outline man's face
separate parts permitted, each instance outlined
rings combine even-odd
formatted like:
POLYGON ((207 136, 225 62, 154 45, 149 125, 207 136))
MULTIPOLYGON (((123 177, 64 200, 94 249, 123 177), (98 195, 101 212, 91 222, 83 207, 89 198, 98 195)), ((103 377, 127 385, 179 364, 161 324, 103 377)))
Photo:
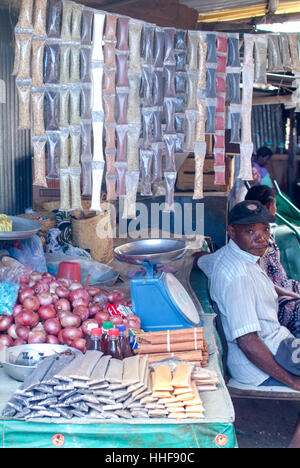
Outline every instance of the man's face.
POLYGON ((268 247, 270 236, 270 229, 269 224, 261 223, 256 223, 254 224, 241 225, 237 224, 232 226, 228 226, 227 230, 230 237, 241 249, 253 255, 262 257, 268 247))

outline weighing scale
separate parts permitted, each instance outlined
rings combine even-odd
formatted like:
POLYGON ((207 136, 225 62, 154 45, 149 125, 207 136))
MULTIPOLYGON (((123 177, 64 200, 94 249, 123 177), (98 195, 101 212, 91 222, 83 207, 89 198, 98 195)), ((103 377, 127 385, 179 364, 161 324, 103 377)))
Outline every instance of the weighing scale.
POLYGON ((120 261, 137 265, 143 265, 146 269, 146 273, 139 274, 130 281, 131 297, 133 309, 133 313, 141 318, 143 331, 154 331, 197 327, 202 325, 199 313, 194 303, 186 290, 173 274, 157 271, 157 265, 176 261, 181 259, 185 256, 186 250, 186 246, 185 242, 179 240, 163 239, 147 239, 126 244, 115 249, 115 257, 120 261))
POLYGON ((41 225, 36 221, 25 218, 19 217, 10 216, 12 223, 12 231, 4 231, 0 232, 0 240, 6 241, 13 240, 20 240, 27 239, 33 236, 41 229, 41 225))

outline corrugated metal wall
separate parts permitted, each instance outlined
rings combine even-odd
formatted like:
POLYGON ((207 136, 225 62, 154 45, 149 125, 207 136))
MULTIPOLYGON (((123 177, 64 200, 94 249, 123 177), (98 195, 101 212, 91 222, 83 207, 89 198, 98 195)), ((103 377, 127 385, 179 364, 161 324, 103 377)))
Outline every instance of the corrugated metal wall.
POLYGON ((279 152, 279 143, 285 143, 285 121, 284 106, 280 104, 275 104, 273 105, 269 105, 253 106, 252 113, 252 136, 255 150, 265 145, 268 142, 272 142, 272 148, 274 152, 279 152))
POLYGON ((6 103, 0 103, 0 213, 12 215, 24 213, 25 209, 32 206, 32 181, 31 168, 32 152, 30 131, 17 130, 18 120, 18 102, 15 84, 15 79, 11 74, 13 69, 14 57, 14 46, 13 23, 14 19, 7 10, 0 8, 0 79, 5 81, 6 103))

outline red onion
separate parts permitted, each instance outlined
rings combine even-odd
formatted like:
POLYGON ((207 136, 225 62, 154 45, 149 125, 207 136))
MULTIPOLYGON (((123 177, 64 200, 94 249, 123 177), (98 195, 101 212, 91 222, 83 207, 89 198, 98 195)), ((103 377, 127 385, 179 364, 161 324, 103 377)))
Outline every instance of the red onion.
POLYGON ((102 311, 97 313, 96 313, 94 317, 96 321, 100 324, 101 324, 106 321, 110 321, 111 317, 109 313, 104 311, 102 311))
POLYGON ((60 344, 60 342, 57 336, 51 335, 47 335, 46 342, 50 344, 60 344))
POLYGON ((48 334, 57 336, 60 330, 61 330, 61 326, 60 321, 56 318, 50 318, 44 322, 43 326, 45 330, 48 334))
POLYGON ((89 309, 89 317, 93 317, 97 314, 95 313, 101 312, 101 307, 96 303, 89 303, 88 307, 89 309))
POLYGON ((86 299, 82 298, 77 298, 79 299, 75 299, 72 303, 73 308, 74 308, 78 306, 83 306, 87 307, 89 303, 90 302, 86 299))
POLYGON ((99 304, 99 305, 103 304, 107 304, 108 302, 108 294, 104 293, 101 291, 100 293, 93 297, 93 300, 94 302, 99 304))
POLYGON ((35 312, 31 310, 24 309, 23 311, 18 314, 15 318, 15 321, 16 325, 21 325, 26 326, 33 327, 37 325, 39 321, 39 315, 35 312))
POLYGON ((44 273, 42 277, 42 280, 41 281, 45 283, 50 284, 55 278, 54 276, 48 273, 44 273))
POLYGON ((35 293, 33 289, 28 287, 25 287, 19 294, 19 302, 23 304, 24 299, 29 296, 34 296, 35 293))
POLYGON ((56 317, 56 311, 53 305, 44 305, 46 306, 41 306, 38 311, 38 313, 40 317, 42 320, 46 320, 51 319, 56 317))
POLYGON ((41 282, 35 283, 34 290, 37 295, 44 293, 48 293, 49 291, 49 285, 45 283, 41 282))
POLYGON ((59 281, 53 280, 53 282, 52 280, 50 284, 49 282, 49 292, 52 294, 54 294, 57 287, 61 285, 60 284, 59 281))
POLYGON ((98 288, 94 286, 90 286, 86 288, 86 289, 90 296, 94 297, 95 296, 99 294, 100 292, 100 288, 98 288))
POLYGON ((52 302, 54 305, 58 302, 59 298, 56 294, 52 294, 52 302))
POLYGON ((26 341, 20 338, 17 338, 14 342, 14 344, 12 345, 16 346, 26 344, 26 341))
POLYGON ((86 347, 86 340, 82 338, 79 338, 72 341, 70 346, 83 352, 84 353, 85 353, 86 347))
POLYGON ((13 322, 13 317, 11 316, 0 316, 0 330, 1 332, 6 331, 9 329, 13 322))
POLYGON ((24 299, 23 304, 24 308, 30 310, 36 311, 38 310, 40 306, 40 302, 38 298, 35 296, 28 296, 24 299))
POLYGON ((65 344, 64 337, 63 339, 62 332, 64 330, 61 330, 58 334, 58 339, 61 344, 65 344))
POLYGON ((128 328, 136 329, 140 329, 141 327, 141 326, 140 322, 136 320, 131 319, 129 320, 128 321, 128 328))
POLYGON ((68 298, 69 296, 69 291, 67 287, 63 286, 58 286, 55 291, 56 295, 60 298, 68 298))
POLYGON ((63 278, 59 278, 59 280, 58 280, 61 286, 63 286, 69 289, 69 287, 72 281, 69 279, 63 278))
POLYGON ((67 327, 62 330, 62 337, 64 341, 67 345, 71 346, 71 345, 73 341, 78 339, 83 338, 83 334, 81 330, 79 328, 71 327, 67 327))
POLYGON ((88 335, 90 330, 93 328, 99 328, 99 323, 94 319, 89 319, 85 321, 84 321, 81 326, 82 331, 84 335, 88 335))
POLYGON ((61 318, 60 319, 61 326, 65 328, 68 327, 79 327, 81 323, 81 318, 77 315, 70 312, 68 312, 61 318))
POLYGON ((86 299, 88 302, 90 299, 90 297, 87 291, 83 288, 80 288, 70 292, 69 298, 72 303, 77 299, 82 298, 86 299))
POLYGON ((124 295, 121 291, 115 290, 114 290, 108 294, 108 300, 110 303, 114 303, 124 301, 124 295))
POLYGON ((111 317, 110 321, 114 323, 116 325, 123 324, 123 319, 122 317, 118 315, 115 315, 111 317))
POLYGON ((45 343, 46 343, 46 341, 47 335, 45 331, 39 330, 36 330, 29 332, 28 339, 28 344, 45 343))
POLYGON ((0 350, 2 350, 7 347, 13 346, 14 343, 12 338, 10 336, 6 334, 2 334, 1 336, 0 334, 0 350))
POLYGON ((31 272, 30 279, 36 282, 41 281, 43 276, 42 275, 42 274, 35 272, 33 272, 32 274, 31 272))
POLYGON ((53 297, 52 296, 49 292, 45 292, 38 295, 37 297, 39 301, 41 306, 46 306, 51 305, 53 301, 53 297))
POLYGON ((71 311, 71 305, 68 299, 62 298, 55 303, 55 308, 57 312, 62 311, 71 311))
POLYGON ((25 341, 27 341, 30 330, 30 328, 25 326, 17 325, 16 328, 16 333, 19 338, 25 341))
POLYGON ((15 340, 19 337, 18 336, 16 333, 16 326, 17 325, 13 324, 9 327, 8 331, 8 335, 14 340, 15 340))
POLYGON ((23 285, 28 285, 30 279, 29 275, 27 275, 23 276, 20 280, 20 284, 23 285))
POLYGON ((17 317, 15 316, 17 315, 21 312, 23 311, 23 306, 20 304, 16 304, 13 308, 13 318, 17 317))
POLYGON ((80 283, 76 281, 72 282, 69 286, 69 290, 72 291, 79 289, 83 288, 82 287, 81 283, 80 283))
POLYGON ((89 311, 88 307, 82 306, 78 306, 73 309, 73 314, 78 315, 81 319, 81 321, 84 321, 88 319, 89 317, 89 311))

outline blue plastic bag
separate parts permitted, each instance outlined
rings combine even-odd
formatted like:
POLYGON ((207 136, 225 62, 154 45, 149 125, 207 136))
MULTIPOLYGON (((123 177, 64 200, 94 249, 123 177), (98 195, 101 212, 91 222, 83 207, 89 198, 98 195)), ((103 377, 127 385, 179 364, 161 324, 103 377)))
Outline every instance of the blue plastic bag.
POLYGON ((13 307, 15 306, 17 299, 20 285, 16 283, 7 280, 3 280, 5 281, 0 282, 0 315, 11 316, 13 313, 13 307))
POLYGON ((20 242, 21 249, 14 247, 8 248, 10 256, 14 258, 24 265, 31 265, 34 272, 43 273, 47 273, 47 267, 42 242, 39 236, 35 235, 30 238, 21 240, 20 242))

